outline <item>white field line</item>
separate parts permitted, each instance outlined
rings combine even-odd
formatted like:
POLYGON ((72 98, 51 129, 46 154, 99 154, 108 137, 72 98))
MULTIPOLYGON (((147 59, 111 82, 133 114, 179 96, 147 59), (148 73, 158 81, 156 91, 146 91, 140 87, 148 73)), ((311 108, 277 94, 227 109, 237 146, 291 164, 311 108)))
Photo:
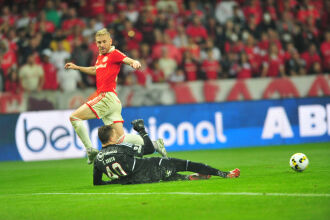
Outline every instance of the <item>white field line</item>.
POLYGON ((207 193, 189 192, 157 192, 125 193, 114 193, 116 192, 110 193, 112 192, 106 193, 74 193, 76 192, 68 193, 59 193, 54 192, 52 193, 38 193, 16 194, 11 194, 14 195, 25 195, 29 196, 46 195, 113 195, 126 196, 147 195, 180 195, 201 196, 234 196, 272 196, 293 197, 330 197, 330 194, 325 194, 303 193, 271 193, 249 192, 211 192, 207 193))

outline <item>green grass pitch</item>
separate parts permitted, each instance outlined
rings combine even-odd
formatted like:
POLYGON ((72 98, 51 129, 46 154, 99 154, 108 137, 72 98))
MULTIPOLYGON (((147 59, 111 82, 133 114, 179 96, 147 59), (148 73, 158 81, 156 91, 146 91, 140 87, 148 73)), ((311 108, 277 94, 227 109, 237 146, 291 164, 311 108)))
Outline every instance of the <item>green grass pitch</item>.
POLYGON ((330 219, 330 167, 329 163, 330 153, 330 143, 311 144, 267 147, 195 151, 170 153, 170 156, 185 159, 206 163, 214 167, 224 170, 229 170, 237 167, 241 169, 241 177, 237 179, 222 179, 215 176, 208 180, 172 182, 134 185, 113 185, 93 187, 92 182, 92 166, 87 165, 85 159, 33 162, 0 162, 0 219, 118 219, 254 219, 318 219, 330 219), (305 153, 311 162, 304 173, 295 173, 289 166, 289 159, 292 154, 299 152, 305 153), (69 193, 67 194, 51 194, 53 193, 69 193))

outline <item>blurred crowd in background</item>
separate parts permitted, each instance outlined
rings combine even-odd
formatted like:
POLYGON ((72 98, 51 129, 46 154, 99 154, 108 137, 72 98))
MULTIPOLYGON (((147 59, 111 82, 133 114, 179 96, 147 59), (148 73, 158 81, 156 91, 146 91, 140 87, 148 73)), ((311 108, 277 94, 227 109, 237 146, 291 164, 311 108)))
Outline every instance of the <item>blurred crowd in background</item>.
POLYGON ((127 65, 123 65, 117 82, 122 85, 130 85, 139 84, 145 86, 151 83, 166 82, 177 82, 231 78, 274 77, 330 73, 330 1, 324 0, 192 0, 69 0, 64 1, 58 0, 0 0, 1 11, 0 18, 0 91, 16 93, 46 90, 55 90, 72 91, 78 88, 95 87, 95 77, 82 74, 77 70, 64 70, 64 64, 69 61, 81 66, 94 66, 98 51, 94 39, 95 32, 105 27, 111 34, 114 46, 130 57, 141 62, 142 68, 136 71, 127 65))

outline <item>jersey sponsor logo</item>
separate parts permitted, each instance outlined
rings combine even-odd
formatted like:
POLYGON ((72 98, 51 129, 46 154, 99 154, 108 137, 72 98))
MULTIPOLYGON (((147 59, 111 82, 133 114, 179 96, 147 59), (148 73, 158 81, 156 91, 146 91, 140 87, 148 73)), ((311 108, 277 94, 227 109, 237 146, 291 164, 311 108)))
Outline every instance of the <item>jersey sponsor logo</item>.
MULTIPOLYGON (((52 111, 28 112, 20 114, 16 126, 15 136, 17 148, 20 155, 24 161, 57 159, 72 158, 79 158, 85 156, 84 147, 75 133, 73 128, 69 120, 69 116, 73 112, 71 111, 52 111)), ((84 121, 84 125, 89 129, 88 123, 84 121)))
POLYGON ((94 67, 97 69, 102 68, 106 68, 107 64, 107 63, 103 64, 97 65, 94 67))
POLYGON ((102 62, 106 62, 108 59, 108 57, 106 55, 102 60, 102 62))
POLYGON ((97 160, 102 161, 103 161, 104 157, 104 153, 103 152, 99 152, 97 155, 97 160))
POLYGON ((111 150, 113 151, 109 151, 105 153, 103 154, 105 155, 115 154, 119 151, 116 150, 111 150))

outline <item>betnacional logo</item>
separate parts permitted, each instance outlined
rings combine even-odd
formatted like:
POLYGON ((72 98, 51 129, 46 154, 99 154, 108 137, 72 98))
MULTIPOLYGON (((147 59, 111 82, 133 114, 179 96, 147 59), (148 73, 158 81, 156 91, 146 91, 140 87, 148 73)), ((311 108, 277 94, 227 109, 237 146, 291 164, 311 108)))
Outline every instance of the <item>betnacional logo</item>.
MULTIPOLYGON (((79 158, 85 156, 85 151, 83 146, 75 132, 69 120, 69 116, 73 112, 71 111, 50 111, 28 112, 20 114, 16 127, 16 144, 20 155, 24 161, 57 159, 72 158, 79 158)), ((88 123, 84 121, 84 124, 89 131, 88 123)))
MULTIPOLYGON (((183 146, 187 145, 204 144, 215 144, 216 142, 223 143, 227 143, 227 138, 224 134, 223 121, 223 116, 221 112, 214 112, 214 120, 201 120, 195 125, 188 121, 183 121, 176 126, 169 122, 157 123, 156 117, 149 117, 148 122, 148 126, 145 126, 148 132, 151 139, 154 140, 161 137, 164 141, 166 147, 170 147, 173 145, 183 146)), ((134 133, 133 130, 129 131, 126 129, 124 129, 126 133, 134 133)))

